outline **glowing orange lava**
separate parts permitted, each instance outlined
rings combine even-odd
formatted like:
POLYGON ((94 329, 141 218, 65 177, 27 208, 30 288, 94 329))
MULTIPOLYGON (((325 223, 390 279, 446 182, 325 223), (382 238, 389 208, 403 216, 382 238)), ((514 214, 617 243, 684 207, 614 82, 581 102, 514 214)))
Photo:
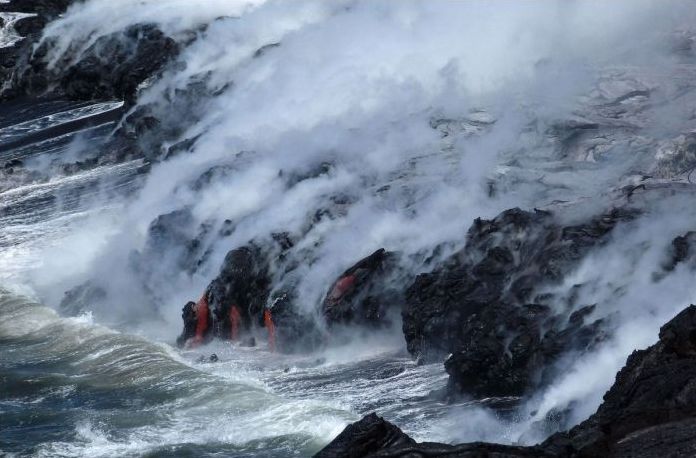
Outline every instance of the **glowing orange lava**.
POLYGON ((230 336, 231 340, 236 341, 238 338, 239 329, 239 325, 241 321, 241 316, 239 308, 235 305, 232 305, 230 309, 229 316, 231 329, 230 327, 230 336))
POLYGON ((200 300, 198 302, 195 307, 196 319, 197 319, 195 335, 194 340, 194 345, 200 345, 203 341, 204 335, 208 328, 208 316, 209 312, 208 303, 207 293, 204 293, 200 300))
POLYGON ((268 329, 269 337, 269 347, 270 351, 275 352, 275 327, 272 318, 271 312, 268 308, 264 312, 264 326, 268 329))
POLYGON ((355 284, 356 278, 354 275, 348 275, 339 279, 335 284, 330 293, 328 298, 330 302, 336 302, 340 300, 353 286, 355 284))

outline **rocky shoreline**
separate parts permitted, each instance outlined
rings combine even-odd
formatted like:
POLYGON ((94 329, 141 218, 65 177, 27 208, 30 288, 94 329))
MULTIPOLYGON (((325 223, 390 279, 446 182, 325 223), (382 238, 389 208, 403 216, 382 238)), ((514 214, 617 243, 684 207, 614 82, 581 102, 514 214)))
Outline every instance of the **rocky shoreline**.
POLYGON ((316 458, 406 457, 417 458, 440 456, 455 457, 493 457, 504 458, 527 457, 680 457, 693 456, 696 452, 696 386, 693 379, 696 374, 696 306, 690 305, 660 329, 658 342, 647 349, 634 351, 628 359, 624 368, 617 374, 615 383, 604 396, 604 400, 595 414, 585 421, 566 432, 556 433, 540 444, 528 447, 481 443, 459 444, 417 443, 394 425, 374 414, 369 415, 349 426, 328 446, 316 454, 316 458))

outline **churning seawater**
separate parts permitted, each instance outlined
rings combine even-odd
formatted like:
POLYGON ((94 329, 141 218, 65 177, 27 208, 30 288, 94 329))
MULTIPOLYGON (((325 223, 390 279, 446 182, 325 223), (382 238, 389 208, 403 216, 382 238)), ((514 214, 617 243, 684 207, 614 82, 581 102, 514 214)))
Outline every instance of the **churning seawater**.
POLYGON ((188 352, 180 352, 169 345, 118 332, 93 323, 89 315, 64 319, 51 309, 4 290, 0 294, 0 407, 2 450, 8 454, 47 456, 309 456, 331 440, 346 424, 375 409, 418 436, 430 435, 429 426, 447 413, 447 406, 427 398, 430 390, 444 385, 445 378, 440 364, 418 366, 399 352, 400 348, 368 341, 327 350, 320 354, 291 357, 269 353, 265 348, 240 348, 228 343, 219 343, 188 352), (206 360, 213 351, 220 359, 215 364, 206 360))
MULTIPOLYGON (((52 260, 43 258, 52 246, 66 244, 75 225, 81 225, 93 212, 118 212, 120 197, 138 187, 138 162, 92 168, 66 177, 54 177, 37 184, 9 186, 0 193, 0 221, 3 225, 0 288, 0 453, 13 456, 309 456, 331 440, 348 423, 375 409, 418 437, 430 435, 434 419, 446 416, 448 407, 427 397, 430 391, 444 387, 446 378, 441 364, 418 366, 405 354, 403 340, 396 332, 391 338, 369 336, 310 355, 292 356, 270 353, 260 335, 258 348, 244 348, 220 341, 191 351, 181 351, 165 342, 96 324, 89 313, 76 317, 61 317, 57 312, 33 299, 36 277, 30 276, 52 260), (208 359, 213 352, 220 359, 213 364, 208 359)), ((33 114, 21 121, 28 129, 17 129, 17 122, 0 124, 0 145, 20 146, 0 149, 1 160, 22 159, 30 169, 64 153, 79 138, 96 142, 108 135, 113 123, 70 130, 48 139, 21 145, 22 138, 47 128, 55 128, 115 107, 106 104, 89 107, 45 105, 32 107, 33 114)))

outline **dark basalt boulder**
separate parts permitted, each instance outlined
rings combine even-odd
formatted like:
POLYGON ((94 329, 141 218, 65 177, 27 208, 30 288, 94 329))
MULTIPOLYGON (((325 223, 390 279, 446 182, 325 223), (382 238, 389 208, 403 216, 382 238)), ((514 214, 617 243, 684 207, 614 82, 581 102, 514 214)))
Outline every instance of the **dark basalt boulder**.
POLYGON ((605 395, 603 403, 594 415, 569 431, 555 434, 539 445, 528 447, 478 443, 455 445, 428 443, 415 444, 400 436, 400 443, 392 445, 388 442, 395 434, 392 429, 394 425, 374 427, 377 417, 373 414, 348 427, 332 442, 315 456, 320 457, 432 457, 437 456, 460 457, 636 457, 656 458, 696 456, 696 350, 696 306, 691 305, 660 329, 659 341, 648 349, 636 351, 630 355, 624 368, 617 374, 615 383, 605 395), (377 448, 363 449, 363 435, 367 435, 371 444, 386 444, 377 448))
POLYGON ((188 342, 195 338, 196 334, 197 321, 196 308, 196 303, 190 301, 185 304, 182 310, 182 318, 184 325, 181 335, 176 339, 177 346, 182 347, 188 342))
POLYGON ((585 351, 603 338, 601 321, 590 321, 588 312, 568 319, 581 306, 568 300, 567 307, 559 312, 544 305, 544 298, 534 296, 540 286, 558 284, 589 251, 606 243, 613 228, 619 223, 633 219, 637 214, 631 210, 617 209, 583 224, 564 227, 550 212, 510 209, 491 220, 476 219, 468 233, 466 247, 449 258, 442 267, 430 273, 419 275, 406 292, 406 302, 402 313, 404 334, 410 354, 434 360, 450 352, 446 367, 450 377, 450 394, 465 393, 477 396, 518 396, 541 383, 554 363, 562 353, 572 350, 585 351))
POLYGON ((213 337, 237 341, 257 323, 261 321, 264 305, 268 299, 270 281, 266 261, 260 249, 252 244, 231 250, 226 256, 217 277, 210 283, 197 303, 189 302, 183 307, 182 314, 184 328, 176 343, 182 347, 190 342, 202 343, 213 337))
POLYGON ((601 319, 584 326, 581 317, 569 320, 560 332, 550 330, 544 334, 539 331, 553 324, 553 317, 549 307, 537 304, 528 304, 512 308, 502 304, 490 304, 484 311, 470 317, 461 327, 468 340, 445 361, 445 369, 449 373, 448 392, 452 395, 464 392, 478 397, 497 396, 523 396, 529 387, 537 386, 549 381, 552 373, 559 369, 553 365, 559 353, 567 350, 582 351, 589 350, 604 338, 601 319))
POLYGON ((317 349, 326 343, 327 337, 317 324, 315 317, 297 311, 294 289, 289 287, 274 292, 265 312, 264 326, 268 327, 268 319, 273 327, 275 343, 275 350, 282 353, 289 353, 308 352, 317 349))
MULTIPOLYGON (((255 327, 266 327, 271 350, 287 353, 313 350, 325 344, 330 337, 317 323, 316 317, 297 309, 295 288, 290 280, 271 292, 272 278, 278 274, 272 267, 279 268, 271 260, 281 261, 293 244, 288 234, 274 234, 271 244, 258 245, 253 243, 233 250, 227 254, 217 277, 209 285, 204 292, 205 308, 199 303, 188 302, 183 311, 184 329, 178 343, 183 345, 198 334, 198 340, 208 336, 224 339, 238 340, 255 327), (206 314, 205 320, 200 316, 206 314)), ((400 302, 388 275, 397 271, 392 255, 381 249, 352 266, 334 283, 323 303, 323 309, 328 324, 354 324, 380 326, 388 324, 387 312, 390 307, 397 307, 400 302)), ((164 215, 152 223, 147 246, 151 252, 171 250, 178 246, 188 247, 187 231, 178 230, 188 224, 187 212, 183 211, 164 215)), ((291 271, 284 273, 291 279, 291 271)))
POLYGON ((396 267, 393 254, 382 249, 380 249, 359 261, 343 273, 332 285, 322 303, 322 313, 328 325, 343 324, 359 324, 377 326, 386 324, 385 318, 390 307, 401 304, 401 297, 392 286, 388 275, 394 272, 396 267))
MULTIPOLYGON (((193 337, 212 337, 244 343, 253 337, 253 329, 265 327, 268 334, 269 348, 274 351, 289 353, 317 348, 324 340, 313 318, 302 314, 296 310, 294 300, 294 290, 290 287, 275 291, 272 296, 270 291, 272 275, 270 259, 281 258, 288 247, 287 242, 280 234, 276 234, 271 245, 260 245, 253 243, 231 250, 226 256, 217 275, 207 287, 199 303, 188 302, 183 310, 184 329, 178 341, 179 345, 184 345, 193 337), (201 325, 201 309, 206 316, 201 325), (205 308, 201 305, 205 299, 205 308)), ((186 239, 179 240, 179 245, 186 239)))
POLYGON ((519 447, 496 444, 477 443, 458 445, 452 445, 436 443, 418 443, 407 435, 396 426, 373 413, 354 423, 349 425, 328 445, 316 454, 313 458, 354 458, 377 457, 406 457, 413 458, 447 456, 452 457, 500 458, 553 456, 545 453, 542 449, 534 447, 519 447))
POLYGON ((414 440, 404 433, 396 426, 373 413, 348 426, 327 446, 314 456, 317 458, 356 458, 368 456, 380 450, 399 446, 416 444, 414 440))
POLYGON ((259 248, 253 245, 249 245, 232 250, 226 255, 219 274, 210 284, 207 289, 208 298, 213 320, 214 334, 221 338, 236 339, 241 331, 250 329, 253 323, 258 323, 269 296, 269 289, 270 281, 267 264, 259 248))
POLYGON ((138 267, 138 271, 146 271, 152 259, 160 259, 158 269, 162 269, 162 264, 169 263, 174 269, 190 272, 194 272, 198 266, 198 262, 203 254, 201 240, 206 232, 204 227, 197 227, 194 219, 189 209, 179 209, 159 216, 153 220, 148 228, 146 241, 142 253, 139 257, 142 261, 138 267))

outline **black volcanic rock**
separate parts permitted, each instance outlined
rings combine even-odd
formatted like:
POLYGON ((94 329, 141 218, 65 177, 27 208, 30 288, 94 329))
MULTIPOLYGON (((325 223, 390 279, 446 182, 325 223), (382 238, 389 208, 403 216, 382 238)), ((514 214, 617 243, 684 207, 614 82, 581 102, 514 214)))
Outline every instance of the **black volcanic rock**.
POLYGON ((377 326, 384 325, 389 306, 400 305, 401 301, 400 296, 392 286, 388 277, 396 268, 393 261, 393 254, 380 249, 359 261, 340 275, 338 279, 333 283, 322 303, 322 312, 328 325, 341 324, 359 324, 377 326))
MULTIPOLYGON (((23 39, 11 46, 0 48, 0 82, 5 83, 11 79, 18 65, 23 65, 28 61, 33 45, 38 40, 45 25, 66 11, 71 4, 77 2, 73 0, 14 0, 9 3, 0 3, 0 12, 9 12, 26 13, 36 15, 21 19, 15 25, 15 30, 23 39)), ((14 87, 4 88, 0 94, 0 100, 5 101, 23 94, 14 87)))
POLYGON ((183 347, 188 342, 195 338, 197 321, 196 310, 196 304, 189 300, 182 309, 182 318, 184 325, 182 332, 176 342, 179 347, 183 347))
POLYGON ((72 3, 78 3, 78 0, 13 0, 9 3, 0 4, 0 12, 14 12, 33 13, 53 19, 66 10, 72 3))
POLYGON ((476 443, 456 445, 429 443, 414 444, 399 436, 400 444, 391 445, 390 438, 395 437, 394 425, 376 427, 374 414, 348 427, 316 457, 432 457, 437 456, 460 457, 631 457, 662 458, 667 456, 682 457, 696 456, 696 328, 696 306, 690 305, 660 329, 659 342, 644 350, 636 351, 630 355, 624 368, 618 373, 614 384, 605 395, 603 402, 594 415, 569 431, 555 434, 541 444, 529 447, 476 443), (378 449, 362 447, 362 435, 356 432, 366 431, 371 444, 385 444, 378 449))
MULTIPOLYGON (((270 243, 253 243, 231 250, 226 256, 216 277, 203 292, 209 308, 209 325, 211 335, 218 338, 238 340, 246 332, 257 326, 267 327, 272 349, 285 353, 313 350, 325 344, 330 337, 317 323, 316 317, 297 309, 295 284, 291 281, 283 282, 271 292, 272 279, 278 276, 278 262, 293 245, 287 234, 274 234, 270 243)), ((398 307, 401 296, 395 291, 389 275, 397 271, 390 253, 381 249, 347 269, 332 286, 321 306, 328 324, 380 326, 388 324, 387 310, 398 307)), ((179 253, 175 258, 180 263, 200 253, 201 246, 191 247, 188 213, 184 210, 163 215, 152 222, 145 251, 164 259, 169 251, 179 253)), ((197 314, 193 312, 193 303, 188 303, 183 312, 184 328, 180 342, 185 343, 194 333, 197 314)))
POLYGON ((615 383, 604 396, 604 402, 592 417, 566 433, 554 435, 544 443, 545 447, 570 450, 583 456, 630 456, 629 451, 642 451, 635 456, 693 456, 696 452, 696 436, 678 439, 696 426, 696 307, 692 304, 661 328, 658 342, 647 349, 634 351, 629 357, 625 367, 617 374, 615 383))
POLYGON ((545 453, 542 449, 535 447, 519 447, 496 444, 477 443, 458 445, 452 445, 436 443, 417 443, 396 426, 373 413, 354 423, 349 425, 329 444, 315 455, 314 458, 355 458, 378 457, 401 457, 418 458, 446 456, 450 457, 493 458, 533 457, 555 456, 545 453))
POLYGON ((314 458, 358 458, 368 456, 380 450, 405 445, 414 445, 415 441, 405 434, 396 426, 373 413, 348 426, 326 447, 316 454, 314 458))
MULTIPOLYGON (((294 289, 290 286, 276 290, 271 294, 272 273, 270 260, 281 255, 287 247, 280 238, 269 244, 250 243, 229 251, 223 261, 218 275, 210 282, 203 295, 207 303, 208 315, 207 329, 212 337, 229 340, 245 341, 251 336, 247 334, 255 328, 266 327, 269 334, 269 347, 283 353, 291 353, 315 348, 323 343, 324 339, 313 318, 302 314, 296 309, 294 289)), ((182 315, 184 327, 180 341, 182 345, 193 336, 197 319, 197 305, 189 301, 184 308, 182 315)), ((173 246, 190 246, 192 242, 184 236, 172 242, 173 246)), ((172 231, 165 231, 165 236, 172 231)))
POLYGON ((76 316, 84 312, 89 305, 103 301, 106 297, 106 293, 103 288, 91 281, 88 281, 67 291, 66 291, 59 305, 59 310, 63 313, 69 316, 76 316))
POLYGON ((268 300, 270 280, 266 263, 261 251, 255 245, 248 245, 229 251, 225 258, 219 274, 210 284, 207 289, 208 298, 213 317, 214 332, 216 336, 224 338, 231 338, 234 317, 234 313, 238 313, 241 321, 237 326, 242 325, 245 330, 249 329, 253 323, 258 323, 262 314, 264 306, 268 300))
POLYGON ((465 393, 477 396, 519 396, 544 381, 550 368, 562 353, 571 350, 584 351, 603 338, 601 321, 590 321, 587 312, 568 319, 578 305, 568 302, 566 310, 556 312, 544 304, 544 299, 533 295, 538 287, 559 283, 589 251, 606 243, 612 230, 618 223, 632 219, 637 213, 619 208, 580 225, 564 226, 549 212, 510 209, 491 220, 476 219, 469 231, 465 248, 448 259, 442 267, 430 273, 419 275, 406 292, 406 304, 403 310, 403 328, 409 351, 414 355, 434 359, 450 352, 446 367, 450 377, 450 394, 465 393))
POLYGON ((137 86, 160 71, 180 52, 180 45, 173 39, 167 36, 153 24, 136 24, 121 31, 100 37, 74 60, 75 56, 69 53, 49 69, 47 58, 49 50, 54 43, 51 39, 44 40, 37 46, 44 27, 65 12, 69 6, 80 1, 74 0, 16 0, 0 4, 0 12, 30 13, 34 15, 19 20, 15 25, 15 31, 24 38, 12 46, 1 49, 0 79, 7 83, 3 89, 0 99, 5 101, 21 97, 66 98, 72 100, 124 100, 130 103, 134 102, 137 86))
MULTIPOLYGON (((255 323, 260 323, 264 306, 268 299, 270 281, 265 257, 257 246, 251 244, 228 251, 218 274, 210 283, 197 303, 189 302, 183 307, 182 316, 184 327, 181 335, 177 340, 178 345, 182 346, 188 343, 193 337, 198 336, 199 344, 204 336, 207 339, 214 337, 230 340, 240 340, 252 327, 255 323)), ((168 240, 174 235, 173 245, 186 246, 192 243, 184 237, 167 230, 155 239, 160 240, 164 237, 168 240)), ((181 217, 185 218, 185 214, 175 212, 165 216, 167 221, 181 217)))
POLYGON ((267 309, 269 319, 274 324, 276 350, 283 353, 295 353, 315 350, 326 343, 327 337, 318 326, 314 317, 304 314, 297 310, 295 292, 293 288, 287 287, 274 292, 267 309))
POLYGON ((30 61, 18 71, 15 86, 22 93, 36 95, 40 95, 50 90, 73 100, 102 100, 117 99, 132 102, 139 84, 156 73, 179 52, 179 46, 173 39, 163 34, 154 24, 139 24, 130 27, 123 31, 101 37, 85 51, 77 62, 71 63, 68 56, 54 68, 48 68, 45 56, 52 43, 46 40, 34 53, 30 61), (58 80, 57 88, 51 87, 58 80))

